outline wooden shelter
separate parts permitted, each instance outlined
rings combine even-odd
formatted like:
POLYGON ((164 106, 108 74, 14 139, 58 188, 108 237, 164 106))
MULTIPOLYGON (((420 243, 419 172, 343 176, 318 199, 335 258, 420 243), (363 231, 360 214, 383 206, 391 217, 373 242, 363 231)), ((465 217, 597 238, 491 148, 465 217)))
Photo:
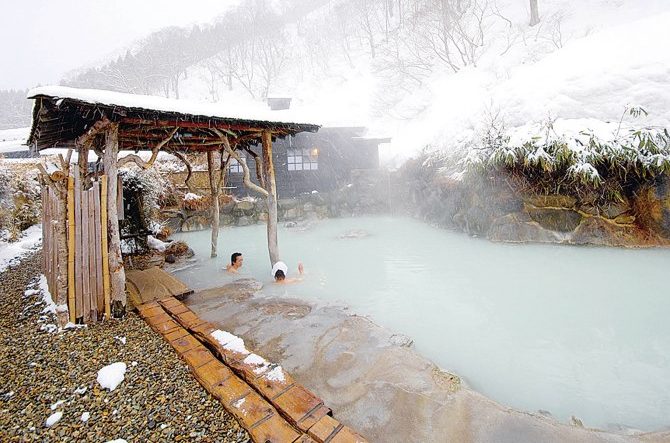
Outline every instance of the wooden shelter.
POLYGON ((303 132, 317 132, 320 126, 296 122, 289 118, 275 121, 282 113, 258 110, 243 112, 216 104, 204 104, 147 96, 53 86, 31 90, 28 98, 35 100, 32 125, 28 143, 36 150, 58 147, 68 149, 67 158, 60 157, 60 165, 56 168, 42 167, 47 213, 44 222, 45 232, 49 232, 45 250, 45 264, 50 272, 50 289, 59 306, 67 303, 69 316, 60 321, 89 321, 101 317, 102 305, 106 316, 123 314, 126 305, 125 282, 118 222, 119 204, 118 193, 118 168, 131 162, 143 168, 150 168, 161 150, 172 154, 184 161, 190 173, 190 166, 184 153, 206 153, 212 197, 212 257, 216 257, 219 226, 219 197, 229 160, 236 159, 244 168, 244 184, 268 200, 267 240, 271 265, 280 259, 277 241, 277 196, 272 151, 274 140, 303 132), (251 181, 249 169, 239 156, 241 151, 255 160, 256 184, 251 181), (98 159, 95 170, 89 171, 88 160, 90 151, 97 153, 98 159), (124 155, 122 151, 152 151, 148 162, 131 152, 124 155), (80 258, 75 252, 77 244, 88 253, 80 258), (72 152, 77 152, 77 167, 71 167, 72 152), (220 155, 219 165, 214 164, 217 151, 220 155), (260 153, 253 150, 255 145, 261 145, 260 153), (99 274, 101 278, 94 281, 90 276, 99 274), (83 308, 78 310, 79 297, 83 308))

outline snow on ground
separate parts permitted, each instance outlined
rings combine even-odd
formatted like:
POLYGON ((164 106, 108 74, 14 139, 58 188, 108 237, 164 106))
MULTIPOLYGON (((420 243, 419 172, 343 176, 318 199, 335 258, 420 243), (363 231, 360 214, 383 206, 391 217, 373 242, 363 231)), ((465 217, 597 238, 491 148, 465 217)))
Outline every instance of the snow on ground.
POLYGON ((63 412, 59 411, 50 415, 47 419, 45 423, 46 428, 47 427, 51 427, 58 423, 62 417, 63 416, 63 412))
POLYGON ((29 147, 25 145, 29 134, 30 128, 26 127, 22 128, 4 130, 0 130, 0 154, 17 151, 27 151, 29 147))
POLYGON ((658 14, 645 16, 634 2, 623 0, 617 2, 599 1, 584 2, 598 28, 564 43, 563 47, 545 55, 536 55, 536 61, 512 57, 493 57, 483 60, 479 67, 471 67, 449 76, 435 76, 430 83, 430 99, 417 95, 402 104, 407 110, 428 102, 426 109, 415 115, 395 133, 388 151, 380 150, 385 159, 402 160, 426 145, 431 144, 445 150, 465 149, 479 137, 484 125, 495 116, 511 128, 552 118, 588 123, 592 127, 602 124, 595 122, 618 122, 628 105, 641 106, 649 112, 649 117, 641 124, 670 126, 670 54, 664 47, 670 36, 670 3, 659 12, 660 7, 650 8, 658 14), (607 16, 617 24, 611 26, 600 20, 607 16), (621 23, 622 17, 628 17, 631 21, 621 23))
POLYGON ((6 242, 0 241, 0 273, 7 269, 11 265, 15 265, 19 263, 23 257, 33 251, 41 245, 42 235, 42 230, 40 225, 34 225, 23 232, 22 238, 15 242, 6 242))
POLYGON ((126 364, 122 362, 118 362, 105 366, 98 371, 97 381, 102 387, 111 391, 115 390, 124 380, 126 369, 126 364))
POLYGON ((56 305, 49 290, 46 277, 42 274, 39 278, 38 286, 39 290, 42 295, 42 299, 45 304, 45 307, 42 311, 42 313, 50 313, 55 315, 59 312, 67 312, 68 308, 67 305, 56 305))
POLYGON ((150 234, 147 238, 147 243, 150 248, 156 250, 160 252, 164 252, 169 244, 162 241, 158 239, 151 235, 150 234))

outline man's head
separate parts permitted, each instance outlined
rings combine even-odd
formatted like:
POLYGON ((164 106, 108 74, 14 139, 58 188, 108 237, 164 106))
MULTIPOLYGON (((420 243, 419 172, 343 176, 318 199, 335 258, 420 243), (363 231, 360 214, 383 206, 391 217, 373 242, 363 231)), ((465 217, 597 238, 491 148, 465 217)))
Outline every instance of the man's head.
POLYGON ((274 277, 277 282, 284 281, 285 279, 285 273, 280 269, 275 272, 274 277))
POLYGON ((237 252, 236 252, 231 255, 231 265, 236 268, 240 268, 242 266, 243 262, 243 257, 241 253, 237 252))

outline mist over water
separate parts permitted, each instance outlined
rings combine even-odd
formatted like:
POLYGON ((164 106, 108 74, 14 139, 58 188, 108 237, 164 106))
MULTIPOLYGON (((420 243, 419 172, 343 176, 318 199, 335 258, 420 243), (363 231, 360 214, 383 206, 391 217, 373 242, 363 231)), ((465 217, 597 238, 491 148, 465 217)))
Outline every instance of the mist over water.
POLYGON ((347 304, 356 314, 369 315, 377 324, 412 337, 418 351, 443 368, 461 376, 471 387, 505 405, 528 411, 548 411, 563 422, 573 415, 589 426, 608 429, 619 424, 648 431, 670 426, 670 323, 667 318, 670 307, 667 286, 667 266, 670 250, 631 250, 543 245, 498 244, 435 228, 408 218, 370 217, 319 221, 308 230, 281 228, 278 236, 281 254, 294 276, 298 260, 303 260, 307 274, 304 282, 289 286, 272 286, 263 225, 221 229, 219 259, 209 259, 209 231, 177 235, 196 251, 197 265, 175 274, 197 290, 233 281, 222 269, 233 251, 244 252, 244 273, 266 283, 265 293, 347 304), (351 232, 370 234, 360 238, 340 238, 351 232))

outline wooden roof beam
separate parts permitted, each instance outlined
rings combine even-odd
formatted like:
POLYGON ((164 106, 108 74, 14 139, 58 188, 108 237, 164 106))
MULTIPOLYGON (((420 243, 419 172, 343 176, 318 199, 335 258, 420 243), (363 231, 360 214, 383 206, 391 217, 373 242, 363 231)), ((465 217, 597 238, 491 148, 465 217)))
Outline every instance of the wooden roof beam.
POLYGON ((282 133, 299 132, 308 129, 300 129, 306 127, 317 129, 318 125, 285 124, 277 125, 273 128, 273 124, 268 122, 269 127, 255 126, 236 123, 222 123, 210 121, 206 122, 183 121, 175 120, 157 120, 134 118, 127 117, 120 121, 121 124, 142 125, 147 125, 159 127, 168 127, 191 128, 207 129, 230 130, 234 131, 255 132, 269 131, 273 133, 282 133))

